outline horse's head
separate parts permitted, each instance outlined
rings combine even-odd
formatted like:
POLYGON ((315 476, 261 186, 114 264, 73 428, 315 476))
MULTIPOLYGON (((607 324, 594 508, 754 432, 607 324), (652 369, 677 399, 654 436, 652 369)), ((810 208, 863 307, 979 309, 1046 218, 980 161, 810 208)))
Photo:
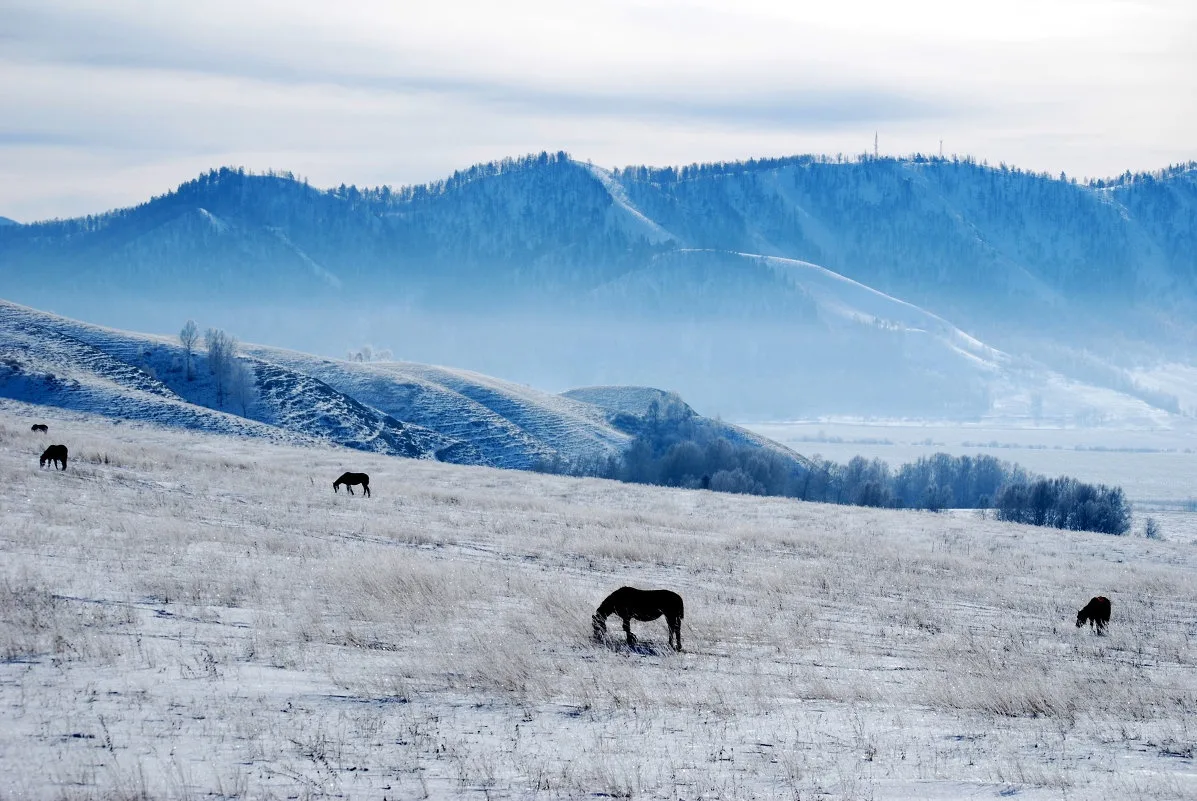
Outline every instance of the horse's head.
POLYGON ((333 482, 334 493, 335 492, 339 492, 339 488, 340 482, 341 481, 337 480, 333 482))
POLYGON ((607 632, 606 619, 596 612, 592 617, 593 633, 593 639, 597 642, 602 641, 607 632))
POLYGON ((1086 609, 1081 609, 1083 610, 1079 610, 1077 614, 1076 627, 1082 627, 1087 621, 1086 609))

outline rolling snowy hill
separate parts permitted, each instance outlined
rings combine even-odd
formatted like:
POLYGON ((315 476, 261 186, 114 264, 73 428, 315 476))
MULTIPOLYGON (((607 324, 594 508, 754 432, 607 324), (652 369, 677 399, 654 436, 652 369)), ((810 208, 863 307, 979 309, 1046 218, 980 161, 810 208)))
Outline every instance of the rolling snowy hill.
MULTIPOLYGON (((209 369, 210 354, 200 347, 192 356, 193 377, 189 379, 185 352, 177 340, 101 328, 0 300, 0 397, 44 405, 184 428, 301 443, 326 442, 387 455, 523 469, 553 465, 564 470, 620 457, 636 432, 640 415, 587 399, 585 391, 560 396, 468 371, 408 363, 361 363, 331 360, 274 348, 244 345, 236 358, 248 368, 245 392, 223 387, 209 369)), ((707 425, 734 441, 784 454, 795 467, 803 464, 801 456, 746 431, 713 420, 707 425)), ((630 397, 659 389, 609 388, 602 401, 624 392, 630 397)), ((703 420, 686 405, 689 416, 703 420)))

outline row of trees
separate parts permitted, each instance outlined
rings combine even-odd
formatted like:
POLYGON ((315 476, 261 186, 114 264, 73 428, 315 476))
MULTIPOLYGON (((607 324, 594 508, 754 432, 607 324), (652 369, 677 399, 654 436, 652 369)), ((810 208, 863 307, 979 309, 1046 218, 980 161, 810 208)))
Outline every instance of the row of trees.
MULTIPOLYGON (((761 495, 775 495, 838 504, 940 511, 949 508, 994 508, 1000 520, 1122 535, 1130 528, 1130 509, 1120 488, 1086 484, 1069 477, 1051 479, 1035 477, 1019 466, 988 455, 960 456, 938 453, 892 469, 885 461, 856 457, 843 465, 827 460, 805 461, 748 440, 734 441, 726 433, 686 409, 650 410, 648 417, 635 419, 639 432, 622 456, 573 466, 558 460, 537 466, 543 471, 604 477, 630 482, 761 495)), ((618 418, 625 428, 634 423, 618 418)))
POLYGON ((1005 486, 997 496, 995 506, 998 519, 1007 521, 1072 530, 1086 530, 1118 535, 1125 534, 1130 528, 1130 510, 1121 488, 1086 484, 1070 477, 1039 478, 1029 482, 1020 482, 1005 486))
MULTIPOLYGON (((256 384, 252 370, 245 361, 237 357, 238 343, 237 338, 221 329, 209 327, 203 335, 203 344, 207 352, 207 365, 216 393, 217 406, 222 409, 229 400, 240 409, 242 416, 246 416, 255 396, 256 384)), ((186 377, 188 381, 195 381, 193 357, 200 338, 197 324, 192 320, 188 320, 180 331, 179 339, 184 351, 186 366, 186 377)))
POLYGON ((802 481, 802 489, 798 496, 804 499, 842 504, 896 508, 916 508, 936 511, 948 508, 988 508, 1002 487, 1029 480, 1027 472, 1018 465, 1002 461, 989 455, 960 456, 938 453, 901 465, 895 472, 885 461, 855 457, 845 465, 826 460, 817 461, 802 481))

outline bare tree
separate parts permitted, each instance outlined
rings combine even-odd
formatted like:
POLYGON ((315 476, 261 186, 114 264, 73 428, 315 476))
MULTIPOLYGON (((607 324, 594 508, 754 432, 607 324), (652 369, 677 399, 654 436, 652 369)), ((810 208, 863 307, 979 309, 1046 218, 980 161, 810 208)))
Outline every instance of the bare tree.
POLYGON ((223 406, 227 394, 237 346, 237 339, 220 329, 210 328, 205 333, 205 345, 208 351, 208 365, 209 371, 213 376, 216 387, 218 406, 223 406))
POLYGON ((186 379, 191 382, 194 378, 192 359, 192 355, 199 336, 197 326, 194 320, 188 319, 179 334, 179 338, 185 352, 186 362, 186 379))
POLYGON ((236 402, 240 409, 243 417, 248 416, 248 410, 256 398, 256 382, 253 367, 243 359, 234 358, 230 365, 228 376, 228 394, 236 402))

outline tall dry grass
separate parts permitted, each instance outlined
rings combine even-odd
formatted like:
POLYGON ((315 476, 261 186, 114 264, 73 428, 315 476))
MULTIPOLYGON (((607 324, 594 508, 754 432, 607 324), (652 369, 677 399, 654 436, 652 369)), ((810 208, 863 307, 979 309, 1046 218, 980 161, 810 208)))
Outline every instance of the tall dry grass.
POLYGON ((0 728, 0 795, 35 798, 364 796, 451 797, 917 798, 969 789, 1029 798, 1192 797, 1197 687, 1193 582, 1197 548, 1181 543, 1040 530, 948 515, 846 508, 381 458, 332 448, 301 449, 99 421, 6 402, 0 408, 0 705, 11 713, 0 728), (622 584, 678 589, 686 599, 685 654, 668 650, 664 622, 634 623, 644 649, 590 643, 589 615, 608 591, 622 584), (64 474, 36 469, 43 440, 27 432, 33 414, 78 456, 64 474), (1072 626, 1076 608, 1098 592, 1115 600, 1111 633, 1101 638, 1072 626), (373 499, 332 494, 329 484, 345 468, 370 472, 373 499))

